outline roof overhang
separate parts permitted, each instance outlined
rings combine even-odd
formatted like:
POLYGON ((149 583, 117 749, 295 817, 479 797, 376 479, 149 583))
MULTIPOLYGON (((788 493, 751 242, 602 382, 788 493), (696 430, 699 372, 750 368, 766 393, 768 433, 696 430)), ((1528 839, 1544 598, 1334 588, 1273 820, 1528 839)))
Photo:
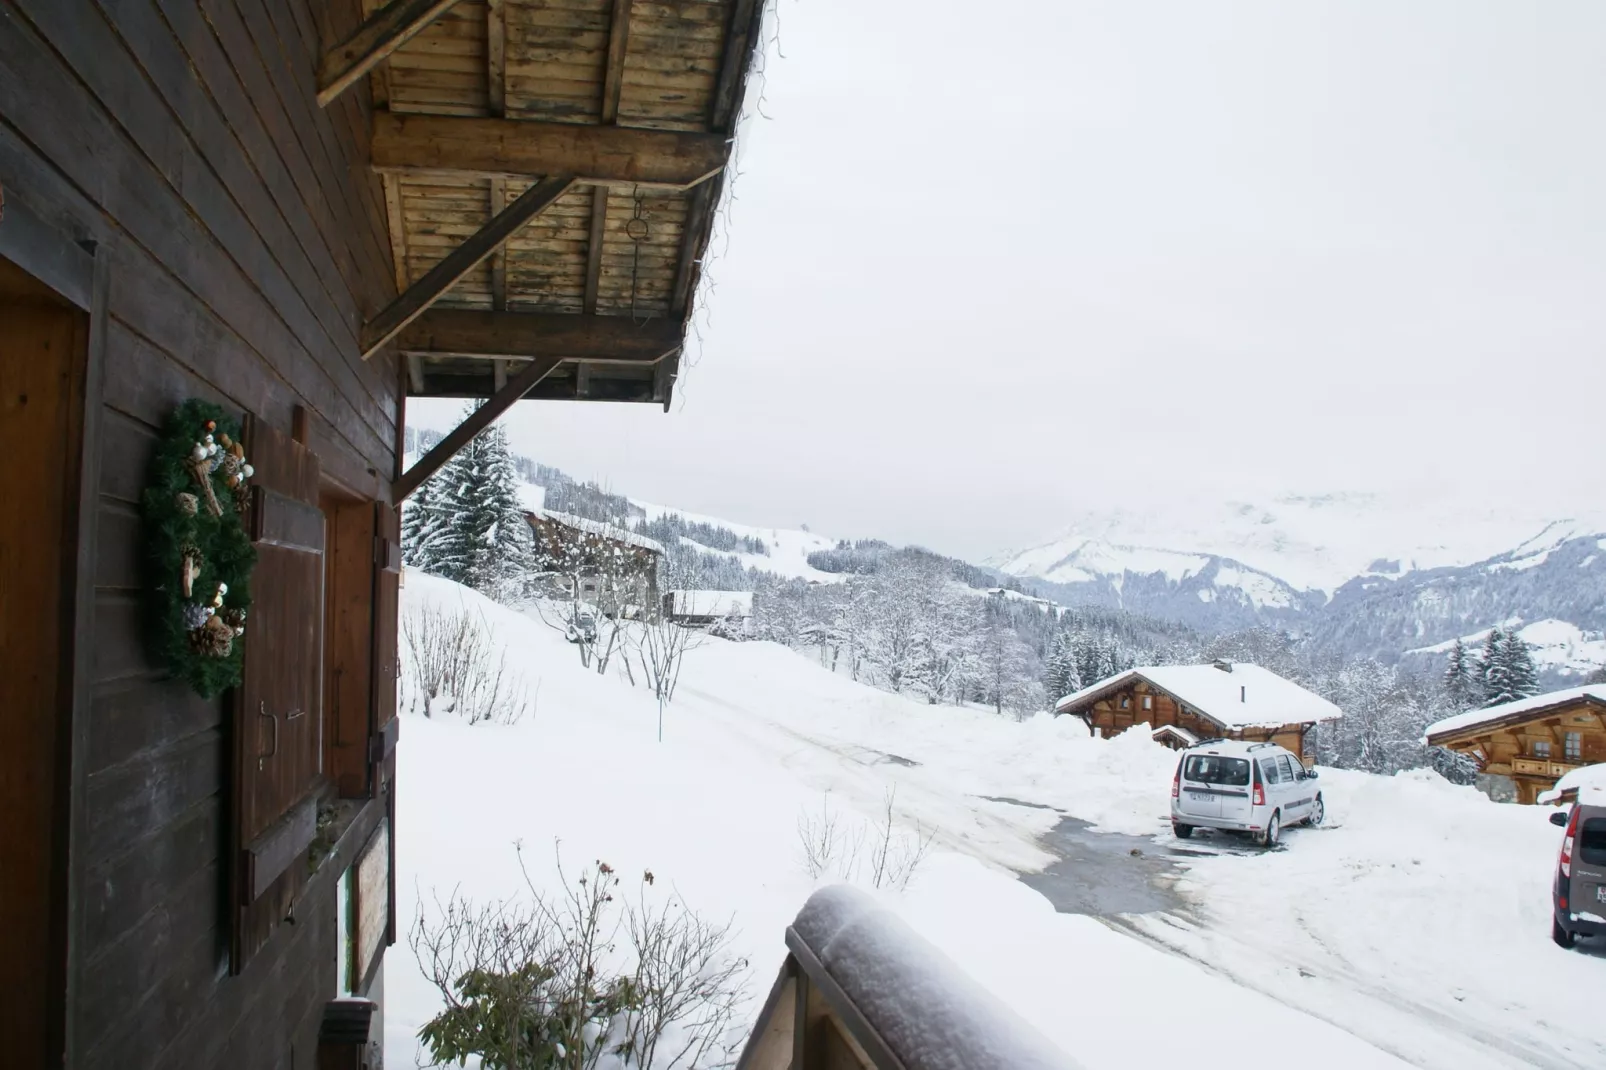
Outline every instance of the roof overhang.
POLYGON ((1585 707, 1591 707, 1606 715, 1606 702, 1592 695, 1573 696, 1544 706, 1528 708, 1503 716, 1425 735, 1424 742, 1431 746, 1445 746, 1458 742, 1469 742, 1506 728, 1536 720, 1544 720, 1555 716, 1559 713, 1585 707))
POLYGON ((362 332, 364 356, 402 360, 409 396, 490 398, 518 383, 516 397, 652 403, 669 407, 747 80, 760 37, 763 4, 757 0, 574 0, 561 5, 525 0, 362 0, 367 21, 323 58, 319 100, 326 105, 366 80, 374 99, 370 159, 383 195, 398 294, 386 307, 371 310, 362 332))

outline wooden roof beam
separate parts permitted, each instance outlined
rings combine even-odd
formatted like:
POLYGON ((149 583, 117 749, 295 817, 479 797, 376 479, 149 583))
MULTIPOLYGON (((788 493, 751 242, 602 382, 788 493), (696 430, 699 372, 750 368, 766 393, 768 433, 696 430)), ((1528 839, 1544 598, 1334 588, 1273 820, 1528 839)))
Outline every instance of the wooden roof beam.
POLYGON ((393 502, 399 504, 465 446, 473 437, 486 428, 562 363, 561 358, 544 358, 531 361, 503 386, 397 479, 393 486, 393 502))
POLYGON ((557 173, 574 175, 582 184, 625 185, 683 189, 695 186, 723 169, 731 148, 726 135, 509 119, 388 113, 374 114, 371 154, 373 168, 380 173, 437 174, 465 177, 524 177, 557 173))
POLYGON ((325 107, 397 49, 455 5, 459 0, 393 0, 364 20, 352 36, 325 52, 320 63, 317 100, 320 105, 325 107))
POLYGON ((578 360, 644 364, 658 361, 681 347, 681 323, 660 316, 638 324, 632 317, 518 312, 491 312, 471 309, 437 308, 422 313, 396 337, 399 350, 411 354, 517 358, 557 357, 578 360))
POLYGON ((439 262, 364 326, 361 336, 364 360, 368 359, 452 286, 529 221, 560 198, 575 182, 572 176, 561 175, 543 179, 528 188, 522 195, 439 262))

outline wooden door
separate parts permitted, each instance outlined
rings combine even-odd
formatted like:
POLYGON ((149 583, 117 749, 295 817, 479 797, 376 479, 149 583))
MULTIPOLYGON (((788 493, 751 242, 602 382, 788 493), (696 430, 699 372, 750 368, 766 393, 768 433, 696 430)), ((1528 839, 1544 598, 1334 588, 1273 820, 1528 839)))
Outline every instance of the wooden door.
POLYGON ((261 946, 298 896, 306 878, 305 854, 316 832, 316 797, 322 761, 324 518, 318 506, 320 478, 317 456, 289 437, 255 420, 248 422, 245 437, 247 455, 254 469, 249 523, 258 558, 251 582, 252 604, 247 618, 244 676, 235 701, 233 808, 237 854, 232 966, 237 973, 261 946))
POLYGON ((0 1044, 17 1067, 59 1064, 61 1057, 61 1008, 65 985, 65 907, 66 789, 72 577, 87 328, 85 315, 0 257, 0 502, 0 671, 0 995, 0 1044))

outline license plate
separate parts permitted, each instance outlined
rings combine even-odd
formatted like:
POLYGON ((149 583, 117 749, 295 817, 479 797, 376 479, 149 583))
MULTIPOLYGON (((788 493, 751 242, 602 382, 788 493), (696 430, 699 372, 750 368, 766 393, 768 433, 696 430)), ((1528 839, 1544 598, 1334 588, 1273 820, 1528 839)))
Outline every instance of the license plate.
POLYGON ((1606 885, 1596 885, 1596 893, 1597 901, 1604 903, 1606 903, 1606 885))
POLYGON ((1207 793, 1188 792, 1187 796, 1190 801, 1202 803, 1212 801, 1212 796, 1207 793))

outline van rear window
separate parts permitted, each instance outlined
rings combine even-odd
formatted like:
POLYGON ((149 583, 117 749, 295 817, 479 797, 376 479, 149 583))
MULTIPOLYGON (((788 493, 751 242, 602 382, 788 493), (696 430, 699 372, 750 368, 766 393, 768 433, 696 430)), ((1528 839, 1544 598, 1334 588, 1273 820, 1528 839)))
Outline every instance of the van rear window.
POLYGON ((1606 818, 1593 818, 1582 821, 1579 831, 1578 842, 1579 856, 1583 862, 1593 865, 1606 865, 1606 818))
POLYGON ((1242 787, 1249 785, 1250 767, 1247 759, 1207 755, 1191 755, 1185 761, 1184 778, 1193 782, 1242 787))

